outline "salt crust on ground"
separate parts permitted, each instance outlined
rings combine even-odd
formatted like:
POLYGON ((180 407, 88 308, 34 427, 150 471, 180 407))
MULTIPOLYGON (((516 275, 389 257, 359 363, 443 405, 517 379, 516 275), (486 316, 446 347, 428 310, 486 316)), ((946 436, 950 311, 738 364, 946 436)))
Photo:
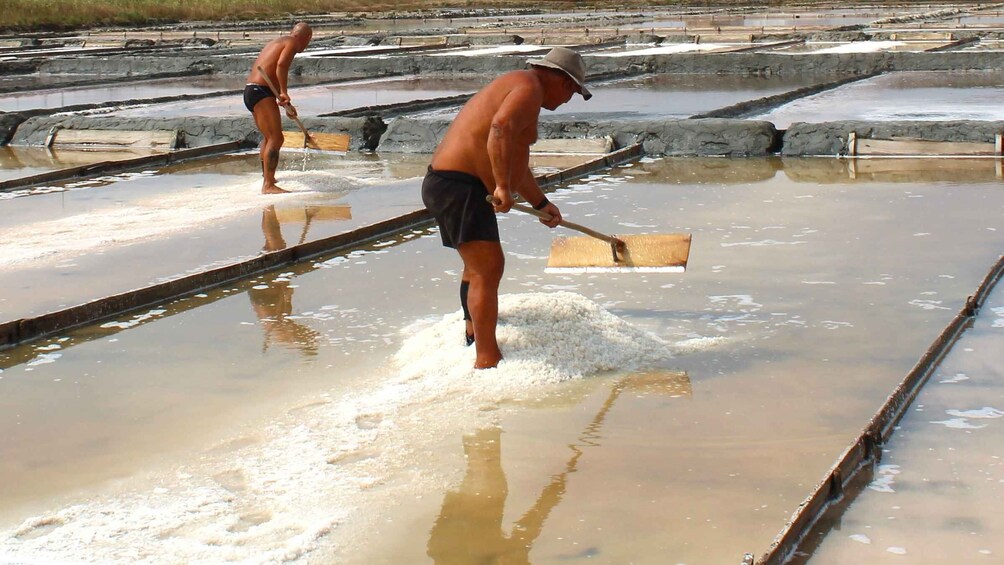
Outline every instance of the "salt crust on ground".
POLYGON ((48 260, 61 260, 101 248, 126 245, 183 231, 202 228, 215 222, 272 204, 292 204, 309 193, 325 195, 328 199, 341 193, 373 183, 373 179, 356 178, 343 171, 332 172, 318 171, 282 171, 277 176, 277 181, 291 194, 261 195, 261 178, 249 182, 165 192, 153 198, 141 198, 123 203, 116 203, 53 220, 32 223, 29 230, 23 224, 0 230, 0 266, 20 265, 48 260))
POLYGON ((371 532, 403 501, 442 493, 462 478, 463 466, 459 453, 444 453, 442 447, 520 407, 505 400, 560 394, 561 382, 609 370, 630 371, 656 367, 670 358, 669 347, 659 337, 635 328, 577 293, 558 292, 505 295, 500 300, 499 340, 506 359, 494 370, 473 371, 474 349, 462 345, 463 324, 461 311, 406 328, 404 342, 385 373, 374 374, 366 389, 316 397, 248 436, 205 451, 197 462, 124 480, 67 507, 28 519, 13 529, 0 532, 0 560, 54 563, 150 564, 211 562, 274 563, 296 560, 314 551, 356 559, 372 539, 371 532))

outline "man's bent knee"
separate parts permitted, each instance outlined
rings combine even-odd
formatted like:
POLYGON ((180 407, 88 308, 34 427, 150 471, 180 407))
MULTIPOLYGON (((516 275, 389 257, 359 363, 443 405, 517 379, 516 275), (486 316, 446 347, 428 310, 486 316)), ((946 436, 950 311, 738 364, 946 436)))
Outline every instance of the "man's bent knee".
POLYGON ((461 244, 458 250, 464 262, 467 273, 471 278, 476 277, 495 282, 500 281, 503 273, 505 260, 500 243, 491 241, 471 241, 461 244))

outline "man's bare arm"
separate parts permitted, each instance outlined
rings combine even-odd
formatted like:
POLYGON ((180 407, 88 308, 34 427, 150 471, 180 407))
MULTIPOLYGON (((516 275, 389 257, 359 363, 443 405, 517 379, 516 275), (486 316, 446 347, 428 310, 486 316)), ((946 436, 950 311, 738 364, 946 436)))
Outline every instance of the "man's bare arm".
POLYGON ((280 92, 276 94, 279 95, 281 101, 288 103, 290 99, 288 95, 288 73, 295 55, 296 55, 296 50, 292 40, 285 42, 276 64, 276 76, 280 92))
POLYGON ((512 191, 516 185, 522 184, 521 174, 527 169, 529 145, 528 138, 534 137, 540 105, 540 92, 529 86, 518 85, 509 92, 494 115, 490 127, 487 144, 487 150, 495 183, 495 195, 502 203, 495 208, 499 211, 507 212, 512 206, 512 191))
POLYGON ((550 215, 552 219, 549 221, 539 220, 549 227, 556 227, 562 219, 560 211, 554 204, 549 202, 541 189, 529 167, 525 165, 524 172, 520 177, 515 190, 529 203, 535 208, 544 212, 550 215))

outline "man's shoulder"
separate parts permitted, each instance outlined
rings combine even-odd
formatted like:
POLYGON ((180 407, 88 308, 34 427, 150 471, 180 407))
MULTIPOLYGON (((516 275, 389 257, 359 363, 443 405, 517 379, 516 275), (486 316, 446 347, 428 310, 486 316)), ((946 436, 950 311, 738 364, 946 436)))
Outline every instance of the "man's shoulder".
POLYGON ((282 35, 267 42, 266 45, 275 45, 288 43, 292 41, 292 37, 288 35, 282 35))
POLYGON ((507 72, 497 78, 496 80, 503 80, 516 83, 517 82, 533 83, 537 82, 532 72, 527 69, 520 70, 515 70, 507 72))
POLYGON ((539 90, 540 86, 539 82, 533 73, 527 70, 510 71, 494 79, 486 88, 496 88, 508 90, 512 90, 518 88, 524 88, 534 90, 539 90))

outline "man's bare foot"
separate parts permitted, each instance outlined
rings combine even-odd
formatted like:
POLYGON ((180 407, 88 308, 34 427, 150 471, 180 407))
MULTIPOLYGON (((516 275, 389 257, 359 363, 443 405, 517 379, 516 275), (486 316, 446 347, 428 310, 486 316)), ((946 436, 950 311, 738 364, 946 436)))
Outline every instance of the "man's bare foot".
POLYGON ((272 185, 267 185, 263 186, 262 190, 262 194, 272 194, 285 193, 289 193, 290 191, 281 188, 274 184, 272 185))
POLYGON ((487 356, 483 358, 480 354, 476 359, 474 366, 474 369, 488 369, 495 368, 502 359, 502 354, 487 356))

